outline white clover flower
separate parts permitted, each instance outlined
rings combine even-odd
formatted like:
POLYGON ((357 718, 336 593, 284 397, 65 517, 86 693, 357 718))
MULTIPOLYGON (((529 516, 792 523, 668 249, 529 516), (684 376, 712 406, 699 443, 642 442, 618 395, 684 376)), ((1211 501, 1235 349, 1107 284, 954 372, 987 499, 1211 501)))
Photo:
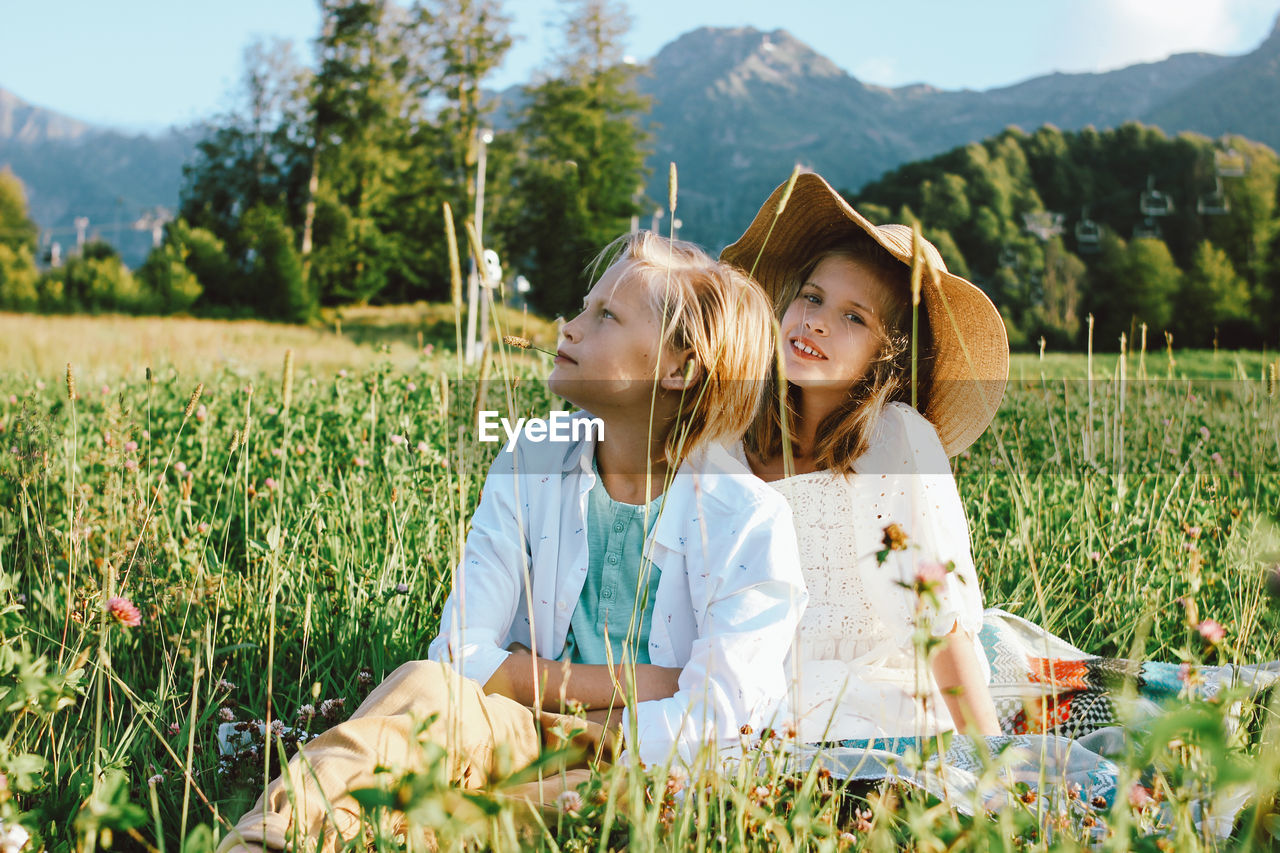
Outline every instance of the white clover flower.
POLYGON ((576 790, 565 790, 556 798, 557 805, 562 813, 569 815, 577 815, 581 810, 584 804, 582 796, 576 790))
POLYGON ((24 827, 16 823, 10 824, 0 820, 0 853, 18 853, 26 844, 30 836, 24 827))

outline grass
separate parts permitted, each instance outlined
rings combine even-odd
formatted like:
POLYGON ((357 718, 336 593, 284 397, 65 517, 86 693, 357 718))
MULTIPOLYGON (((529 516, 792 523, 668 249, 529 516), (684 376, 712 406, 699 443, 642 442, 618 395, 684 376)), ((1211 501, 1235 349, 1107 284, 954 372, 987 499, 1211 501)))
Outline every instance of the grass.
MULTIPOLYGON (((426 654, 477 493, 496 447, 473 443, 477 383, 458 380, 451 313, 437 305, 347 312, 315 330, 240 322, 0 315, 0 441, 0 695, 8 720, 0 720, 0 820, 21 820, 50 850, 202 850, 256 797, 267 769, 262 755, 220 760, 213 735, 220 720, 278 718, 316 732, 343 718, 396 664, 426 654), (142 624, 127 628, 107 618, 103 604, 125 594, 141 608, 142 624), (305 705, 327 710, 308 719, 295 713, 305 705)), ((1263 354, 1175 352, 1171 379, 1165 352, 1146 356, 1147 381, 1120 383, 1118 356, 1095 356, 1091 389, 1084 355, 1018 356, 1000 414, 981 441, 954 462, 987 603, 1024 616, 1093 653, 1236 663, 1280 659, 1280 614, 1266 590, 1267 570, 1280 551, 1273 523, 1280 505, 1280 397, 1268 395, 1263 354), (1227 640, 1207 650, 1190 636, 1181 599, 1227 627, 1227 640)), ((675 797, 632 768, 596 777, 581 814, 557 817, 545 833, 521 836, 511 807, 456 799, 446 788, 402 786, 411 813, 433 825, 437 844, 572 850, 668 847, 687 849, 995 849, 1088 847, 1083 830, 1044 835, 1033 811, 1013 805, 993 817, 963 818, 945 804, 880 788, 841 797, 837 783, 814 772, 791 778, 768 768, 768 755, 755 755, 765 768, 675 797)), ((1255 734, 1221 746, 1186 732, 1168 752, 1167 790, 1178 803, 1227 767, 1242 766, 1264 808, 1249 813, 1228 847, 1260 844, 1276 776, 1276 747, 1255 734)), ((554 405, 541 383, 545 357, 518 353, 491 372, 511 381, 518 414, 543 414, 554 405)), ((1152 849, 1154 841, 1139 814, 1106 841, 1110 849, 1152 849)), ((1213 847, 1184 826, 1165 833, 1178 850, 1213 847)), ((542 345, 554 344, 554 326, 529 317, 526 332, 542 345)), ((521 314, 502 313, 503 331, 520 332, 521 314)), ((493 388, 489 405, 503 409, 506 395, 493 388)), ((1139 376, 1138 358, 1130 355, 1124 376, 1139 376)), ((1221 721, 1222 706, 1199 708, 1221 721)))

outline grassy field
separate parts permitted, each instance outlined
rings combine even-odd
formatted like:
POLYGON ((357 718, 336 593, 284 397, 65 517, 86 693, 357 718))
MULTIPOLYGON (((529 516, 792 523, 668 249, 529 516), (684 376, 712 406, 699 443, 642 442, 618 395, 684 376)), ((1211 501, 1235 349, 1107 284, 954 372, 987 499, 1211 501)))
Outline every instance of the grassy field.
MULTIPOLYGON (((220 758, 214 734, 220 721, 278 719, 315 733, 342 719, 396 664, 425 655, 493 446, 474 444, 475 372, 460 380, 451 314, 436 306, 346 312, 316 329, 177 319, 0 317, 0 706, 0 820, 20 820, 49 850, 205 850, 256 795, 267 769, 262 755, 220 758), (139 625, 127 611, 105 609, 117 595, 138 606, 139 625)), ((1280 659, 1280 612, 1267 588, 1280 548, 1274 525, 1280 503, 1280 397, 1267 381, 1267 354, 1173 351, 1128 356, 1018 355, 1001 412, 981 441, 954 462, 987 602, 1035 621, 1092 653, 1218 663, 1280 659), (1207 647, 1188 628, 1186 602, 1227 628, 1223 642, 1207 647)), ((1084 849, 1088 833, 1076 826, 1045 834, 1032 811, 963 819, 945 804, 879 792, 851 801, 814 773, 794 782, 743 778, 687 797, 645 796, 645 777, 633 768, 597 781, 631 791, 562 817, 534 838, 543 849, 1084 849)), ((1272 811, 1278 755, 1273 722, 1222 744, 1193 725, 1167 745, 1161 790, 1171 803, 1185 803, 1228 766, 1244 768, 1263 808, 1247 812, 1229 847, 1253 847, 1279 826, 1272 811)), ((430 824, 442 849, 468 844, 509 849, 522 843, 510 807, 419 783, 398 788, 414 822, 430 824)), ((543 414, 554 405, 541 383, 546 359, 503 350, 487 369, 489 406, 543 414)), ((1107 849, 1156 849, 1148 826, 1119 816, 1107 849)), ((503 328, 554 349, 554 325, 503 312, 503 328)), ((1211 847, 1183 821, 1158 840, 1180 851, 1211 847)), ((1221 722, 1225 707, 1203 702, 1198 719, 1221 722)))

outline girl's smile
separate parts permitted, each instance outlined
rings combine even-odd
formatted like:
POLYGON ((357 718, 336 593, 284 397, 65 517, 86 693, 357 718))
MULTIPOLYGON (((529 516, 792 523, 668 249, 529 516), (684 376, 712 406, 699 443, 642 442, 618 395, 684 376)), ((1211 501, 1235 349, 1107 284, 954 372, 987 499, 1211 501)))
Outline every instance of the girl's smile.
POLYGON ((783 315, 780 329, 787 343, 785 364, 787 380, 805 389, 844 392, 865 374, 872 361, 878 356, 885 338, 884 309, 892 297, 888 286, 876 270, 862 262, 840 254, 825 257, 816 265, 783 315))

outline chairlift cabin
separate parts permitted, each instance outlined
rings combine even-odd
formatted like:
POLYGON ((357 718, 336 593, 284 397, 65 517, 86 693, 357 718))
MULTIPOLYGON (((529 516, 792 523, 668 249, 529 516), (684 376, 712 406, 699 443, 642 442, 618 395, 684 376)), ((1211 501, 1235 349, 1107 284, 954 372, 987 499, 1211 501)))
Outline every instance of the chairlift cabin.
POLYGON ((1246 156, 1229 146, 1224 149, 1214 151, 1215 170, 1218 177, 1241 177, 1247 172, 1247 161, 1246 156))
POLYGON ((1101 227, 1088 216, 1088 207, 1082 209, 1081 218, 1077 223, 1074 230, 1077 246, 1077 251, 1083 253, 1091 253, 1099 251, 1101 240, 1101 227))
POLYGON ((1155 180, 1153 175, 1149 176, 1147 189, 1141 193, 1139 208, 1144 217, 1157 217, 1170 215, 1173 211, 1172 199, 1168 196, 1155 189, 1155 180))
POLYGON ((1053 237, 1062 234, 1064 229, 1063 225, 1064 214, 1056 212, 1043 210, 1023 213, 1024 226, 1026 231, 1036 236, 1043 241, 1047 241, 1053 237))
POLYGON ((1224 215, 1230 212, 1230 204, 1222 188, 1221 180, 1217 179, 1215 183, 1215 187, 1213 191, 1200 196, 1197 202, 1197 213, 1201 215, 1224 215))
POLYGON ((1154 218, 1148 216, 1133 229, 1133 239, 1162 239, 1162 235, 1157 222, 1154 218))

